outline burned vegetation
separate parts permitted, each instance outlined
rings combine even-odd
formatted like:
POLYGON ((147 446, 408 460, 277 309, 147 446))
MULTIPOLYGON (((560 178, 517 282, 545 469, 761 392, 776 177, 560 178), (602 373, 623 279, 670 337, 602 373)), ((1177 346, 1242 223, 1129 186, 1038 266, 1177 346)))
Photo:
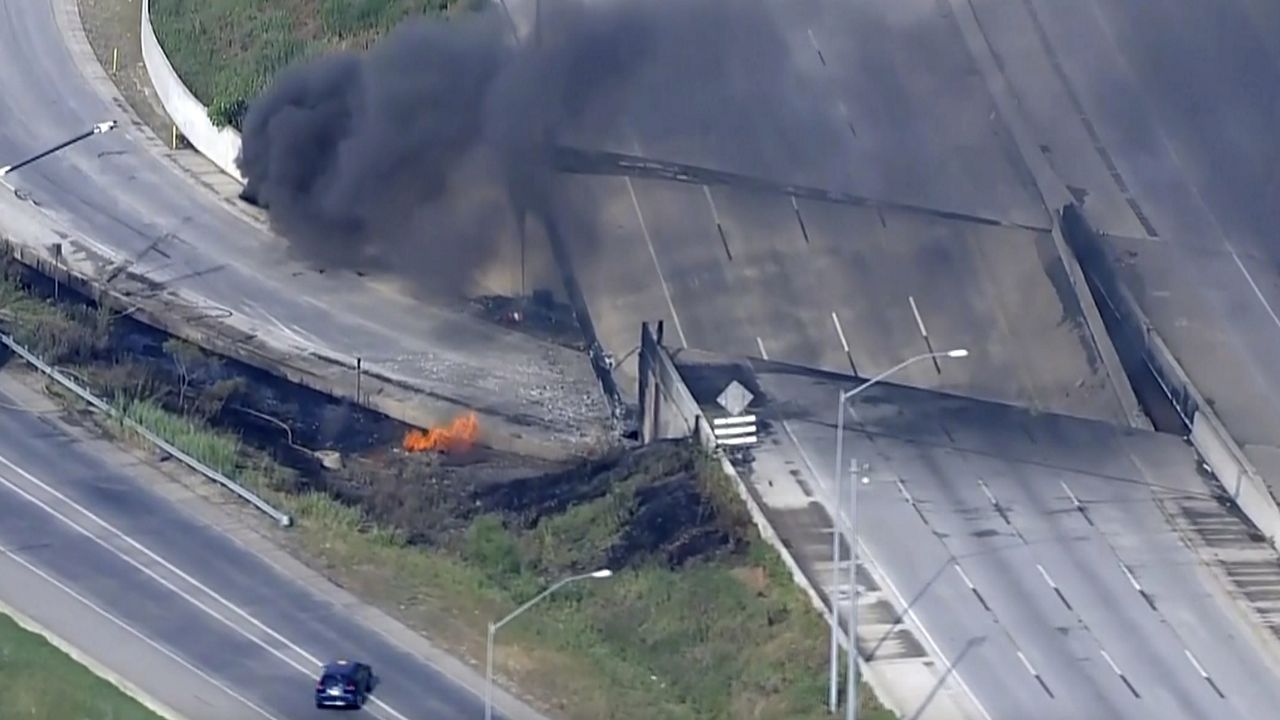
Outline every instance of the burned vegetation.
POLYGON ((347 504, 361 507, 374 523, 395 529, 402 541, 466 554, 478 528, 499 525, 512 537, 523 538, 521 563, 534 572, 590 569, 605 566, 617 569, 653 563, 674 569, 694 560, 733 554, 748 543, 751 523, 717 469, 698 449, 687 443, 667 443, 617 452, 609 456, 566 467, 539 467, 527 461, 476 447, 454 453, 443 447, 425 452, 409 452, 398 448, 350 458, 340 470, 317 468, 297 474, 293 491, 320 490, 347 504), (558 537, 554 554, 535 547, 537 537, 558 537))
POLYGON ((51 361, 72 371, 101 395, 128 406, 145 403, 194 420, 239 439, 242 457, 227 459, 241 468, 273 466, 273 489, 293 494, 320 492, 361 511, 370 523, 393 532, 400 542, 465 554, 478 528, 499 528, 521 542, 522 554, 537 538, 555 535, 566 550, 549 548, 517 558, 534 573, 603 565, 619 569, 653 562, 672 569, 698 559, 720 557, 743 550, 752 534, 751 521, 716 464, 689 442, 618 449, 607 455, 565 466, 494 450, 484 445, 484 429, 474 414, 466 413, 439 427, 418 429, 284 380, 231 359, 220 358, 63 289, 59 303, 45 303, 52 292, 46 280, 5 263, 3 270, 6 293, 26 297, 20 317, 11 317, 18 305, 10 302, 6 326, 23 342, 51 361))

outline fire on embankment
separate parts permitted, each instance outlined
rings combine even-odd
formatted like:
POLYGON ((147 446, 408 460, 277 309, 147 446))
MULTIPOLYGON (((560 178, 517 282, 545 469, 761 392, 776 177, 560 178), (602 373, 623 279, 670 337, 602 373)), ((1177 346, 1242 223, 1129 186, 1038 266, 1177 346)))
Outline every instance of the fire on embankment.
POLYGON ((460 453, 472 449, 480 432, 477 417, 473 411, 455 418, 446 425, 423 430, 413 429, 406 434, 402 443, 403 449, 408 452, 425 452, 460 453))

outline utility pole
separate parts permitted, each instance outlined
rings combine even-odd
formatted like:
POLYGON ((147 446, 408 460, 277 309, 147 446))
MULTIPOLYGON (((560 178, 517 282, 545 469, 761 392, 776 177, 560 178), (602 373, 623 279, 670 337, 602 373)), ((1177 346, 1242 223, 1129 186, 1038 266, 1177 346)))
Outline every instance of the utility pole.
MULTIPOLYGON (((941 357, 958 359, 968 357, 969 350, 962 348, 941 352, 930 352, 914 356, 863 382, 853 389, 837 392, 838 402, 836 426, 835 461, 833 467, 832 481, 835 485, 831 507, 832 523, 832 584, 828 594, 831 607, 829 686, 829 713, 835 716, 838 707, 839 611, 838 592, 840 584, 840 511, 844 506, 844 475, 843 452, 845 429, 844 418, 850 399, 911 364, 923 360, 935 360, 941 357)), ((851 471, 852 498, 850 517, 851 576, 850 581, 853 612, 850 622, 849 641, 848 698, 848 718, 853 719, 855 710, 857 670, 856 627, 856 600, 857 531, 856 500, 858 480, 855 463, 851 471)))
MULTIPOLYGON (((839 518, 840 510, 844 505, 844 483, 840 481, 841 476, 838 472, 835 478, 835 501, 832 505, 832 579, 829 594, 831 609, 829 676, 829 713, 835 715, 838 711, 838 692, 839 634, 840 618, 839 603, 841 539, 839 518)), ((843 448, 843 410, 839 414, 836 456, 838 468, 843 448)), ((845 398, 841 395, 840 402, 842 407, 845 398)))
POLYGON ((852 527, 850 538, 849 586, 851 607, 848 623, 848 641, 846 689, 846 720, 856 720, 858 701, 858 679, 860 654, 858 649, 857 640, 859 600, 859 589, 857 581, 857 575, 859 551, 857 537, 858 529, 858 488, 860 480, 859 466, 856 459, 851 459, 849 468, 850 504, 850 516, 852 527))

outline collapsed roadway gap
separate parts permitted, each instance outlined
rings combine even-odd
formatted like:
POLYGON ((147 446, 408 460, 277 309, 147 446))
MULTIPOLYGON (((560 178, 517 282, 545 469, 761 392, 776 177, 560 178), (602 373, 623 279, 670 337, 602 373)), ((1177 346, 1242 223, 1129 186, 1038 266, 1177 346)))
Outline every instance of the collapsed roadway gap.
POLYGON ((708 186, 725 186, 783 195, 828 203, 893 211, 979 225, 1022 229, 1040 233, 1050 233, 1051 227, 1012 222, 978 215, 871 198, 849 193, 781 183, 758 177, 616 152, 589 150, 556 144, 553 153, 553 162, 557 171, 568 174, 622 176, 678 182, 708 186))

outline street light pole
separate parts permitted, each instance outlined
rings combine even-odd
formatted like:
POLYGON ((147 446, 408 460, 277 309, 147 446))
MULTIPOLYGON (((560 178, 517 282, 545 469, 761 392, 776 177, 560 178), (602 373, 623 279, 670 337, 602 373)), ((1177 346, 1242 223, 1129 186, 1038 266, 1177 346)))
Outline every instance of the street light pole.
POLYGON ((844 483, 840 482, 840 465, 842 461, 844 430, 844 414, 842 410, 845 397, 842 393, 839 397, 839 405, 837 420, 835 498, 833 505, 832 550, 832 585, 828 594, 831 600, 830 654, 829 663, 829 710, 832 715, 838 712, 839 604, 837 593, 840 583, 840 536, 838 524, 839 509, 843 504, 844 483))
POLYGON ((566 585, 577 581, 589 579, 603 579, 611 577, 613 573, 608 569, 603 569, 592 572, 568 577, 555 583, 495 623, 491 622, 488 626, 486 657, 486 682, 484 699, 485 705, 485 720, 492 720, 492 695, 494 643, 496 631, 543 599, 566 585))
POLYGON ((858 512, 858 500, 859 468, 856 459, 850 461, 849 475, 850 495, 850 512, 854 530, 851 534, 851 543, 849 578, 851 598, 851 606, 847 641, 848 655, 846 685, 846 720, 855 720, 858 706, 858 677, 860 653, 857 645, 858 615, 858 594, 857 575, 859 552, 856 536, 858 512))
POLYGON ((0 166, 0 177, 39 160, 94 135, 103 134, 117 128, 117 122, 113 120, 95 124, 92 128, 56 145, 33 156, 12 165, 0 166))
MULTIPOLYGON (((832 716, 837 713, 838 696, 839 620, 838 601, 840 550, 839 515, 844 503, 843 460, 844 417, 848 401, 860 393, 898 371, 916 362, 942 357, 963 358, 968 356, 968 349, 955 349, 950 351, 923 353, 909 358, 853 388, 839 393, 837 413, 837 432, 833 480, 835 484, 832 517, 832 568, 833 584, 828 594, 831 602, 829 689, 829 705, 832 716)), ((847 703, 846 716, 851 720, 855 717, 857 698, 857 654, 856 639, 857 591, 856 564, 857 552, 856 523, 857 480, 855 476, 851 485, 852 498, 850 522, 852 526, 850 537, 852 567, 850 573, 851 614, 848 656, 847 703)), ((856 477, 856 461, 851 471, 856 477)))

